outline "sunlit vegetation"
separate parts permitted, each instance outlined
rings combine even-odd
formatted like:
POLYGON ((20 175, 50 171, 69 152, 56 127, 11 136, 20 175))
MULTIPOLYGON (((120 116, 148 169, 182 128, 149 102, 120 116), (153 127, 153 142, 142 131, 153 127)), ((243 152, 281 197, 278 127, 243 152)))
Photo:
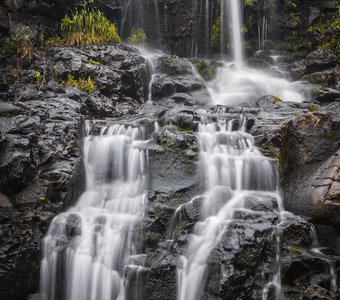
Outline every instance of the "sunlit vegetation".
POLYGON ((86 5, 83 9, 74 11, 70 16, 66 15, 61 22, 61 32, 66 44, 70 46, 81 46, 101 44, 110 42, 117 43, 121 42, 116 25, 108 20, 101 11, 96 8, 86 5))
POLYGON ((68 74, 68 76, 66 80, 61 82, 63 85, 70 87, 78 88, 89 93, 93 93, 96 89, 96 85, 94 81, 93 81, 89 75, 87 78, 81 77, 79 79, 73 78, 75 77, 71 74, 68 74))
POLYGON ((94 59, 89 59, 89 63, 93 65, 97 65, 98 66, 103 64, 99 61, 93 60, 94 59))

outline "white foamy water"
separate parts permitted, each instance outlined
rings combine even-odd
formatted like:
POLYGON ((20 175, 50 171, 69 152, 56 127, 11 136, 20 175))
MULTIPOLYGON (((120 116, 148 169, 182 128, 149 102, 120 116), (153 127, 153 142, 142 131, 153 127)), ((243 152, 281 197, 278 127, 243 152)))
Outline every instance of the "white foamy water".
POLYGON ((223 65, 218 71, 214 79, 208 85, 212 99, 215 104, 228 105, 254 105, 259 98, 265 96, 274 96, 279 98, 284 101, 302 102, 310 97, 310 93, 308 88, 300 82, 290 82, 289 80, 275 76, 267 72, 247 67, 244 61, 243 49, 242 22, 241 5, 239 0, 221 0, 221 37, 220 41, 221 47, 221 56, 224 57, 224 50, 226 38, 226 32, 229 32, 229 40, 231 51, 230 55, 232 62, 223 61, 223 65), (228 22, 225 20, 228 14, 228 22))
POLYGON ((300 82, 291 82, 286 79, 278 77, 260 70, 253 69, 245 66, 238 66, 232 63, 224 63, 223 67, 219 68, 217 73, 215 79, 208 83, 208 87, 214 103, 216 104, 229 105, 254 105, 255 103, 260 97, 269 95, 277 97, 284 101, 302 102, 308 98, 309 91, 307 87, 300 82))
POLYGON ((144 210, 147 203, 146 194, 146 179, 147 153, 138 147, 143 142, 144 136, 143 128, 117 125, 102 128, 99 136, 89 135, 85 137, 84 146, 84 161, 87 175, 86 190, 82 195, 75 206, 64 213, 59 214, 52 222, 48 232, 43 241, 43 258, 41 266, 40 289, 41 300, 63 299, 68 300, 103 300, 124 299, 125 293, 124 270, 128 266, 137 270, 143 266, 136 264, 138 251, 135 246, 135 242, 138 232, 135 226, 144 218, 144 210))

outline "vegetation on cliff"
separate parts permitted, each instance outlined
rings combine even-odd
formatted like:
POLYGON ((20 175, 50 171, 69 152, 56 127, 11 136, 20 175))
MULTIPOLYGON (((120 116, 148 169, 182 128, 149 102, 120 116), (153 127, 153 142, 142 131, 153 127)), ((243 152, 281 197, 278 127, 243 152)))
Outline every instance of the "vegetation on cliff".
POLYGON ((82 46, 100 44, 111 42, 118 43, 122 42, 118 34, 116 25, 108 20, 101 11, 96 8, 86 5, 83 9, 74 11, 71 16, 67 15, 62 19, 61 24, 61 31, 67 45, 74 46, 82 46))

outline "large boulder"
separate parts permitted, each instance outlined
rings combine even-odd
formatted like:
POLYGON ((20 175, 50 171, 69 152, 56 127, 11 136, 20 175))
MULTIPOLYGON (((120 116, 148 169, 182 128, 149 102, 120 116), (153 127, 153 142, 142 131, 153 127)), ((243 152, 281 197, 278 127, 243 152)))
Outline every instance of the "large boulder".
POLYGON ((304 215, 335 224, 340 224, 340 149, 336 153, 322 163, 316 163, 300 168, 289 174, 284 181, 283 187, 287 208, 300 215, 304 215))

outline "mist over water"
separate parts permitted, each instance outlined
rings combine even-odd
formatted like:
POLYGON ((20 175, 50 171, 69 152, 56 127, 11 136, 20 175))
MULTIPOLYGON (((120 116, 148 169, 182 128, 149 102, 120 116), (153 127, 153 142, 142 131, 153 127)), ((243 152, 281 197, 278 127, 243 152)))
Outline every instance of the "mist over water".
POLYGON ((224 62, 222 67, 219 68, 215 78, 207 84, 214 103, 224 105, 255 105, 257 100, 263 96, 273 96, 277 97, 281 100, 286 101, 302 102, 309 98, 309 89, 302 82, 291 82, 284 78, 276 77, 273 75, 264 71, 253 69, 243 65, 242 66, 238 66, 233 63, 224 62))

